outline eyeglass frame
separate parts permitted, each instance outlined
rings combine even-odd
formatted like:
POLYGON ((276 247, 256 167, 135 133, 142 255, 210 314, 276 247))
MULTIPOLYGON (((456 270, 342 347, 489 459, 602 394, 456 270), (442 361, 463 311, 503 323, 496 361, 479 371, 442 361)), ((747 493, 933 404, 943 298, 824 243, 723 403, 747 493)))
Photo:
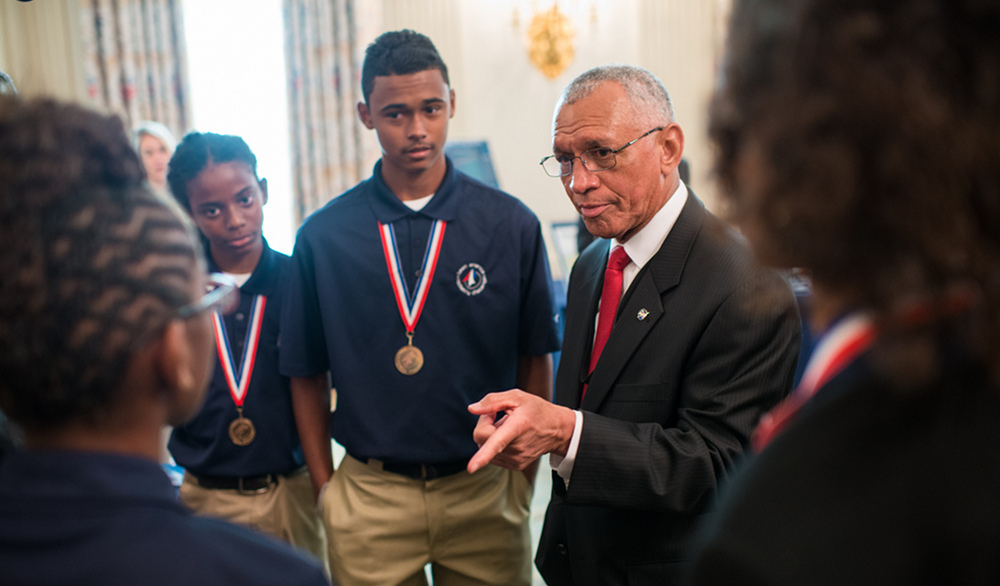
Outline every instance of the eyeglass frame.
POLYGON ((217 311, 228 314, 228 310, 234 309, 238 298, 232 297, 239 288, 234 281, 223 273, 209 273, 207 286, 215 286, 198 299, 177 309, 175 313, 177 319, 187 319, 205 311, 217 311))
POLYGON ((592 173, 596 173, 614 168, 617 164, 617 153, 634 144, 643 138, 667 127, 659 126, 648 131, 642 135, 619 148, 610 150, 609 154, 613 157, 613 161, 612 165, 598 169, 590 169, 587 165, 584 155, 592 151, 604 149, 608 147, 595 147, 582 152, 580 155, 573 155, 570 164, 569 172, 557 175, 553 175, 546 169, 545 164, 548 160, 561 155, 552 154, 542 158, 539 163, 546 175, 555 178, 560 178, 570 176, 573 172, 574 159, 579 159, 586 170, 592 173))

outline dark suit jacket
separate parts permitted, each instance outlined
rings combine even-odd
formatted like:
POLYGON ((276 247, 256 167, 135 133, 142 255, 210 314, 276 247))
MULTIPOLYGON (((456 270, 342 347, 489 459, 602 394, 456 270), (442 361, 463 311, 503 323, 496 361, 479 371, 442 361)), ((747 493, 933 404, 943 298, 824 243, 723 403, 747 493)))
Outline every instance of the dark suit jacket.
POLYGON ((799 349, 800 332, 797 309, 789 286, 774 272, 756 267, 743 240, 691 195, 662 247, 639 273, 622 300, 609 341, 593 373, 583 405, 579 404, 594 334, 594 324, 608 253, 607 240, 597 241, 582 254, 572 270, 568 291, 564 345, 556 382, 556 403, 584 411, 582 434, 569 488, 556 475, 535 564, 550 585, 669 584, 683 565, 686 546, 696 524, 713 499, 719 481, 741 453, 761 414, 776 404, 789 391, 799 349))
POLYGON ((1000 388, 985 369, 964 357, 961 342, 949 347, 938 377, 919 386, 898 384, 896 375, 879 374, 877 366, 897 355, 871 350, 820 389, 789 427, 733 480, 716 519, 707 527, 693 582, 699 586, 982 585, 1000 585, 1000 425, 1000 388))

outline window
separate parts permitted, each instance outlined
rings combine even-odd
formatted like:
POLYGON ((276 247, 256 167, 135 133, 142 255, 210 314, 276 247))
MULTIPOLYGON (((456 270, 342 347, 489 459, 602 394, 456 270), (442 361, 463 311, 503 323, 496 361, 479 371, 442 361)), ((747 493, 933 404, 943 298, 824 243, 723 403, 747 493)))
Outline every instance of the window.
POLYGON ((297 227, 293 225, 287 97, 281 0, 183 0, 193 123, 193 130, 242 136, 258 158, 258 175, 268 180, 269 201, 265 208, 264 234, 273 249, 291 253, 297 227))

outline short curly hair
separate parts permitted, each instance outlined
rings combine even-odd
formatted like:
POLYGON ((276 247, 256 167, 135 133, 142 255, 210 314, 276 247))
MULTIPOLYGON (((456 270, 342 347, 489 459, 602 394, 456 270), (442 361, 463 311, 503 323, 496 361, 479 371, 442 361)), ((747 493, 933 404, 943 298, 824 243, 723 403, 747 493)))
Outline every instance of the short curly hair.
POLYGON ((257 177, 257 159, 245 141, 239 136, 208 133, 191 132, 184 137, 174 152, 170 160, 167 181, 174 197, 186 210, 191 211, 189 196, 187 192, 187 185, 210 163, 242 162, 248 165, 252 173, 257 177))
POLYGON ((710 134, 718 148, 718 171, 734 219, 744 228, 762 259, 774 265, 806 267, 817 285, 856 306, 871 309, 884 318, 910 303, 932 304, 960 289, 979 300, 982 322, 976 344, 996 359, 1000 343, 1000 166, 1000 2, 993 0, 742 0, 734 8, 724 67, 710 111, 710 134))
POLYGON ((191 301, 194 282, 202 268, 200 249, 189 222, 176 204, 152 193, 143 185, 141 163, 133 150, 120 119, 50 100, 23 101, 0 96, 0 275, 0 409, 27 429, 52 429, 74 419, 99 423, 116 400, 120 378, 138 350, 173 317, 175 311, 191 301))
POLYGON ((366 105, 374 88, 375 76, 406 75, 433 69, 440 71, 445 83, 450 86, 447 67, 430 39, 423 34, 407 29, 387 32, 376 38, 366 49, 366 55, 362 67, 361 82, 363 95, 366 105))

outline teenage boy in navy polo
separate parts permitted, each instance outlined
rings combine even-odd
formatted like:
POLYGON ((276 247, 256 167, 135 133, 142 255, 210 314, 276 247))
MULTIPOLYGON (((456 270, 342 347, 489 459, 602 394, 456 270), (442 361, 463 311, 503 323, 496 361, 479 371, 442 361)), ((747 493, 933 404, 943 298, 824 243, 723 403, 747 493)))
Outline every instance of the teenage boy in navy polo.
POLYGON ((423 567, 430 562, 435 584, 530 584, 529 515, 532 476, 491 466, 471 475, 464 469, 477 447, 471 438, 476 422, 465 407, 491 391, 516 385, 548 399, 551 394, 551 352, 559 347, 546 254, 537 218, 516 199, 457 172, 442 152, 455 103, 445 66, 429 38, 411 31, 385 33, 368 47, 362 73, 363 102, 357 104, 361 121, 376 132, 383 151, 371 177, 309 217, 299 232, 293 256, 293 269, 283 316, 282 372, 292 377, 292 391, 315 402, 315 409, 296 412, 316 492, 330 479, 321 497, 335 577, 344 584, 418 584, 424 581, 423 567), (333 435, 348 454, 333 475, 329 436, 333 435), (337 408, 330 419, 328 370, 337 393, 337 408))
POLYGON ((218 348, 214 355, 215 370, 204 407, 191 421, 173 431, 168 446, 174 460, 186 470, 179 498, 198 514, 220 517, 269 533, 327 560, 325 534, 315 507, 315 501, 296 430, 288 378, 278 373, 279 321, 290 258, 271 249, 262 235, 263 207, 267 200, 267 182, 257 177, 255 156, 241 137, 206 133, 190 133, 184 138, 170 161, 168 179, 173 195, 189 213, 207 242, 209 269, 229 275, 239 287, 240 304, 231 315, 213 314, 213 328, 218 348))
POLYGON ((328 584, 321 567, 313 558, 271 538, 220 520, 196 517, 176 500, 176 491, 158 463, 163 425, 178 425, 199 411, 212 370, 212 310, 233 305, 233 287, 208 277, 195 232, 177 204, 152 192, 144 185, 141 162, 131 147, 120 119, 48 100, 22 102, 0 95, 0 183, 4 189, 0 211, 0 365, 0 407, 24 432, 24 443, 0 462, 0 583, 9 586, 80 584, 166 586, 197 584, 252 586, 328 584))

